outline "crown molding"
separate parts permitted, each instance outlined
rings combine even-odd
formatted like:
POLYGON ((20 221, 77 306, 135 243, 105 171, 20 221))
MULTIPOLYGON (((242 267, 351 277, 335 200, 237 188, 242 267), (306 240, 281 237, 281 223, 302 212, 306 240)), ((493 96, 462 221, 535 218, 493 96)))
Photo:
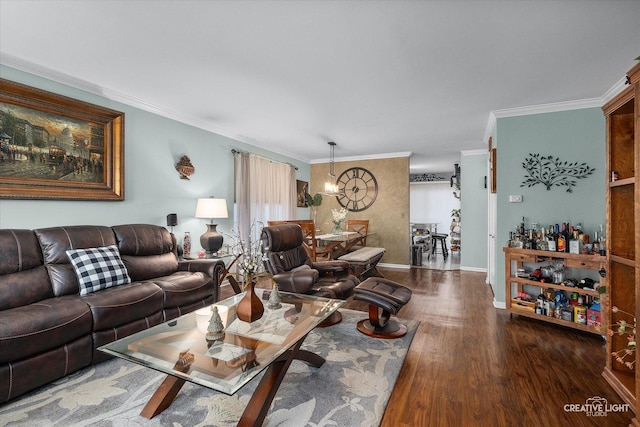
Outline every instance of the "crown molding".
POLYGON ((213 125, 196 117, 172 110, 157 106, 137 98, 105 87, 101 87, 79 78, 51 69, 42 66, 8 53, 0 51, 0 65, 9 67, 77 89, 117 102, 201 129, 214 133, 218 135, 297 160, 308 163, 308 159, 299 158, 260 143, 250 138, 213 125))
POLYGON ((597 107, 603 106, 602 97, 594 98, 572 101, 568 101, 553 103, 505 109, 492 111, 496 118, 502 118, 529 115, 573 110, 597 107))
POLYGON ((483 142, 486 142, 493 132, 497 123, 497 118, 503 118, 527 115, 565 111, 587 108, 601 107, 623 90, 626 85, 626 77, 623 77, 600 97, 574 101, 561 102, 508 109, 496 110, 492 110, 489 114, 489 118, 485 130, 483 142))
MULTIPOLYGON (((25 72, 120 103, 198 128, 297 160, 313 164, 330 162, 328 158, 318 159, 309 159, 299 158, 260 143, 250 138, 213 125, 196 117, 155 105, 123 93, 103 87, 98 86, 85 80, 54 70, 42 66, 8 53, 0 51, 0 65, 10 67, 25 72)), ((622 78, 601 97, 574 101, 561 102, 508 109, 494 110, 490 112, 488 122, 485 130, 483 142, 487 141, 494 129, 498 118, 502 118, 579 109, 596 107, 600 107, 614 97, 625 88, 626 79, 622 78)), ((384 159, 400 157, 410 157, 412 152, 402 152, 371 155, 335 158, 334 161, 351 161, 384 159)))
MULTIPOLYGON (((580 100, 553 103, 506 109, 498 110, 494 110, 490 113, 497 118, 501 118, 518 116, 545 113, 557 112, 597 107, 601 107, 625 88, 625 84, 626 78, 622 78, 601 96, 597 98, 592 98, 580 100)), ((491 116, 489 121, 491 124, 491 116)))

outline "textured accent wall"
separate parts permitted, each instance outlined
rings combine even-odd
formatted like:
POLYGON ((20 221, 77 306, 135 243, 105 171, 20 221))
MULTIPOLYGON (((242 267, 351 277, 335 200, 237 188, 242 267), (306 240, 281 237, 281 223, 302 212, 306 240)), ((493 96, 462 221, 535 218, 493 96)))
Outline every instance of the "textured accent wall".
MULTIPOLYGON (((367 241, 368 246, 377 246, 386 248, 386 253, 381 262, 387 264, 409 264, 409 157, 397 158, 335 162, 335 173, 337 177, 344 171, 352 167, 361 167, 370 171, 376 178, 379 190, 377 198, 371 207, 361 212, 348 212, 347 219, 369 219, 369 230, 372 234, 367 241)), ((331 208, 337 209, 341 207, 336 198, 325 196, 321 205, 318 209, 318 225, 322 232, 330 232, 330 226, 331 208)), ((329 163, 311 165, 310 178, 310 191, 312 195, 323 190, 324 184, 328 177, 329 163)))

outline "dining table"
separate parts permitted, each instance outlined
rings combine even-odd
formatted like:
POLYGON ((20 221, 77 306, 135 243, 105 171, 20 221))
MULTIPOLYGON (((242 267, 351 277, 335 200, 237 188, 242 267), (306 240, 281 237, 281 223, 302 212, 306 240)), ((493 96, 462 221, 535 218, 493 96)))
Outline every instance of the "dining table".
POLYGON ((369 233, 366 235, 353 231, 343 231, 338 233, 317 234, 315 237, 318 244, 323 246, 323 252, 329 253, 331 255, 331 259, 336 259, 340 256, 346 253, 364 237, 373 233, 369 233))

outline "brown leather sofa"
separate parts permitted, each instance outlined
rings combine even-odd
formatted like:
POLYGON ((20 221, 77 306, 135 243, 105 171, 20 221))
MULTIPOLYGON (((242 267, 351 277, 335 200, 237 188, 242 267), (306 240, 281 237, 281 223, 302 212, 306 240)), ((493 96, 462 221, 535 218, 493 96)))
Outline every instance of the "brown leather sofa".
POLYGON ((31 230, 13 229, 0 229, 0 404, 89 365, 105 361, 109 357, 96 349, 102 345, 218 301, 218 279, 225 266, 221 261, 178 261, 175 237, 162 227, 144 224, 109 226, 70 226, 31 230), (103 247, 115 244, 132 282, 80 296, 77 276, 65 252, 70 249, 103 247))

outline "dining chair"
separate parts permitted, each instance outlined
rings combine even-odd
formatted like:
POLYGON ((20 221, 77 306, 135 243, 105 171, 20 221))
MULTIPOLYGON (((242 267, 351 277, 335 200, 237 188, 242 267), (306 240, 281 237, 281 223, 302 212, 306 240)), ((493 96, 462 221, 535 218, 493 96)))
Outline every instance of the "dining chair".
POLYGON ((347 230, 356 232, 360 234, 361 236, 358 242, 349 248, 349 253, 367 246, 367 236, 368 232, 369 220, 361 219, 348 219, 347 222, 347 230))

